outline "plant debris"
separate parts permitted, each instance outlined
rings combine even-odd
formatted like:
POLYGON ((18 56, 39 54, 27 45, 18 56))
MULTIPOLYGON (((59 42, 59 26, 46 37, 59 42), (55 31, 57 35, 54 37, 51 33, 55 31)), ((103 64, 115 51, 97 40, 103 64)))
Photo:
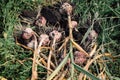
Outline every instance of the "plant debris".
MULTIPOLYGON (((75 63, 82 66, 86 65, 86 64, 89 59, 90 58, 94 56, 92 52, 92 56, 91 57, 89 53, 92 51, 93 46, 96 45, 96 41, 99 34, 94 28, 91 30, 84 43, 80 44, 80 43, 82 40, 84 35, 87 31, 89 28, 84 27, 82 28, 78 28, 79 24, 79 17, 77 13, 75 16, 74 11, 74 6, 67 2, 63 2, 65 3, 58 3, 51 5, 46 6, 42 6, 35 18, 36 11, 33 12, 35 12, 34 14, 29 11, 26 10, 22 11, 20 16, 22 27, 24 29, 22 29, 18 31, 22 33, 15 33, 15 36, 18 43, 25 46, 21 46, 24 48, 28 47, 27 49, 33 50, 33 58, 32 71, 32 75, 31 80, 35 80, 38 79, 38 74, 37 69, 38 65, 42 65, 47 71, 46 70, 47 73, 45 78, 48 80, 49 80, 48 77, 50 77, 52 73, 60 64, 69 52, 71 55, 72 56, 73 54, 73 59, 72 57, 67 60, 67 61, 64 66, 62 66, 59 72, 54 76, 54 80, 65 80, 65 79, 70 77, 69 75, 71 67, 73 69, 71 65, 69 64, 74 63, 75 63), (31 15, 30 15, 26 13, 31 13, 31 15), (62 71, 63 73, 63 74, 61 73, 62 71), (75 17, 77 16, 78 18, 75 17)), ((73 74, 72 71, 71 74, 73 74)))

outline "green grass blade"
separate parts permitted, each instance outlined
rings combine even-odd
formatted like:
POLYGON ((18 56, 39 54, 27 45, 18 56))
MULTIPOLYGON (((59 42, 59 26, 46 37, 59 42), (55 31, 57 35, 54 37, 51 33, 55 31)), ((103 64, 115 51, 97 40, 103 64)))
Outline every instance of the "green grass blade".
POLYGON ((116 77, 112 76, 112 79, 115 80, 120 80, 120 78, 118 77, 116 77))
POLYGON ((80 71, 90 77, 91 79, 96 80, 100 80, 100 79, 96 77, 92 74, 90 72, 86 71, 81 67, 77 65, 74 63, 73 62, 74 67, 79 71, 80 71))
MULTIPOLYGON (((72 42, 70 42, 70 54, 71 62, 74 63, 73 53, 73 49, 72 42)), ((74 67, 71 63, 71 79, 73 80, 74 74, 74 67)))
POLYGON ((67 55, 60 64, 48 78, 47 76, 47 80, 52 80, 52 78, 56 75, 57 75, 60 70, 66 63, 69 57, 70 53, 67 54, 67 55))

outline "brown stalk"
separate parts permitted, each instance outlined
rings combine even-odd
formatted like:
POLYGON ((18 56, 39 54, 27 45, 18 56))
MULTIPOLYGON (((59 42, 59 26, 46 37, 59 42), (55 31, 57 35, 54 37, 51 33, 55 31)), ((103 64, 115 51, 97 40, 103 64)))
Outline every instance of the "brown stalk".
POLYGON ((67 69, 63 72, 62 73, 59 79, 57 80, 63 80, 66 75, 68 71, 68 69, 67 69))
POLYGON ((32 70, 32 75, 31 80, 35 80, 38 79, 37 66, 36 60, 37 62, 38 60, 38 56, 39 52, 38 54, 37 43, 37 39, 35 35, 34 34, 35 41, 34 50, 35 48, 34 52, 33 57, 32 70))
POLYGON ((33 49, 19 43, 18 44, 17 37, 15 37, 16 39, 16 44, 25 48, 31 50, 34 52, 33 57, 32 72, 32 75, 31 80, 36 80, 38 75, 37 72, 37 65, 36 61, 37 55, 38 54, 37 51, 36 47, 37 45, 37 40, 35 35, 34 34, 35 41, 36 39, 35 44, 35 50, 33 51, 33 49))
MULTIPOLYGON (((50 51, 47 64, 47 68, 50 69, 51 58, 53 51, 50 51)), ((52 72, 47 71, 47 75, 50 76, 48 75, 52 72)))
POLYGON ((68 15, 68 19, 69 31, 69 35, 70 39, 74 39, 73 38, 72 30, 73 30, 71 22, 71 17, 72 16, 68 15))
POLYGON ((84 79, 82 80, 86 80, 87 76, 85 75, 84 74, 84 79))
POLYGON ((42 49, 48 49, 52 50, 52 48, 50 47, 46 47, 42 46, 44 47, 40 47, 40 51, 42 49))
POLYGON ((59 73, 59 74, 55 76, 56 77, 52 79, 54 80, 58 80, 58 79, 61 75, 61 73, 59 73))
POLYGON ((99 77, 103 80, 107 79, 106 78, 106 75, 104 75, 105 70, 105 66, 102 71, 99 73, 98 77, 99 77))
POLYGON ((87 56, 89 56, 87 52, 80 46, 74 41, 71 39, 71 41, 76 48, 80 51, 82 52, 87 56))
POLYGON ((37 48, 37 39, 35 35, 34 34, 35 42, 34 50, 35 48, 33 58, 32 71, 32 76, 31 80, 34 80, 38 79, 37 66, 39 64, 37 64, 39 60, 38 61, 39 57, 40 49, 39 49, 41 46, 44 40, 45 39, 42 39, 37 48))
POLYGON ((42 63, 43 63, 44 66, 47 66, 47 64, 43 58, 42 58, 38 61, 42 63))
POLYGON ((37 62, 36 64, 37 54, 38 54, 36 49, 34 52, 33 58, 32 71, 32 76, 31 80, 35 80, 38 79, 37 68, 37 62))
POLYGON ((55 77, 53 80, 64 80, 64 78, 68 71, 68 69, 64 70, 66 71, 62 71, 56 76, 55 77))
POLYGON ((58 50, 58 52, 66 45, 69 40, 69 37, 65 38, 65 40, 63 44, 62 44, 58 50))
POLYGON ((65 43, 64 48, 63 59, 66 55, 67 49, 66 50, 66 45, 65 43))
POLYGON ((93 50, 92 48, 92 50, 89 54, 89 55, 91 58, 94 54, 96 50, 97 46, 95 43, 93 50))
POLYGON ((55 61, 55 65, 58 66, 58 62, 56 56, 56 54, 52 54, 55 61))
MULTIPOLYGON (((47 68, 50 69, 51 58, 53 53, 53 50, 50 50, 49 56, 48 57, 47 68)), ((56 39, 54 37, 53 41, 52 48, 53 49, 55 49, 55 45, 56 39)), ((51 72, 48 71, 47 74, 48 77, 51 72)))
POLYGON ((17 45, 21 46, 26 49, 33 51, 33 49, 26 46, 22 44, 21 44, 17 41, 17 37, 15 35, 15 40, 17 45))
POLYGON ((71 17, 72 16, 68 15, 68 19, 69 31, 69 35, 70 39, 73 44, 78 50, 82 52, 86 55, 89 56, 87 52, 80 46, 73 40, 72 30, 73 30, 71 22, 71 17))
MULTIPOLYGON (((39 54, 46 60, 48 60, 48 57, 42 53, 39 54)), ((56 67, 54 63, 52 62, 50 62, 50 64, 55 70, 56 67)))
POLYGON ((37 64, 42 67, 51 72, 53 72, 53 70, 51 69, 49 69, 41 64, 37 61, 36 62, 37 64))

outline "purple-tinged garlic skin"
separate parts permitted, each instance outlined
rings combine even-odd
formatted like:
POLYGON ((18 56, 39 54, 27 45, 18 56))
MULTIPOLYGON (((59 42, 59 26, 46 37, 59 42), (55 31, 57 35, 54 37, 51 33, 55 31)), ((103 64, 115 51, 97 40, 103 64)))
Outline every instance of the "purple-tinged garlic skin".
POLYGON ((39 42, 43 42, 42 43, 43 46, 48 45, 49 45, 50 41, 49 36, 46 34, 41 34, 39 38, 39 42))
POLYGON ((60 11, 61 13, 66 12, 67 12, 68 16, 69 15, 72 13, 73 7, 68 3, 66 2, 62 4, 60 11))
POLYGON ((74 62, 77 64, 81 65, 86 62, 86 55, 83 53, 79 51, 75 51, 74 54, 74 58, 75 58, 74 62))
POLYGON ((57 41, 60 41, 62 36, 62 34, 56 30, 52 30, 54 31, 50 32, 49 36, 50 34, 50 38, 51 37, 57 41))
POLYGON ((98 36, 97 32, 95 30, 91 30, 90 34, 89 32, 88 40, 92 40, 97 38, 98 36))
POLYGON ((23 31, 22 36, 22 38, 26 40, 31 38, 32 37, 34 33, 32 29, 31 28, 27 28, 23 31))
POLYGON ((76 28, 78 25, 77 21, 71 21, 72 27, 72 28, 76 28))
POLYGON ((46 26, 46 22, 47 22, 45 18, 46 17, 41 16, 40 15, 36 21, 35 20, 35 25, 40 26, 38 27, 42 26, 46 26))

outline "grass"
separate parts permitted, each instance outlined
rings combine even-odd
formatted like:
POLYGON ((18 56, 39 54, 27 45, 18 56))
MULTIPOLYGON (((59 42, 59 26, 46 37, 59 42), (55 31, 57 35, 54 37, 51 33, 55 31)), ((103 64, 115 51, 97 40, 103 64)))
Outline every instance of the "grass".
MULTIPOLYGON (((79 13, 80 15, 80 23, 79 27, 80 27, 85 24, 88 19, 92 21, 95 20, 99 21, 101 29, 98 40, 98 45, 97 50, 100 49, 98 52, 98 55, 105 54, 103 53, 107 53, 111 54, 111 57, 108 57, 104 56, 100 58, 93 63, 90 67, 90 73, 94 74, 94 76, 99 76, 96 74, 100 74, 101 71, 99 67, 101 67, 103 70, 103 66, 105 70, 103 76, 104 78, 104 76, 109 80, 119 80, 120 78, 120 66, 119 68, 120 60, 120 14, 120 1, 118 0, 70 0, 76 4, 75 13, 79 13), (100 62, 101 60, 102 63, 94 63, 96 62, 100 62), (102 61, 106 61, 104 62, 102 62, 102 61)), ((18 17, 22 9, 36 9, 38 5, 43 1, 39 0, 35 2, 34 2, 31 0, 22 1, 10 0, 1 0, 0 3, 0 34, 0 76, 5 78, 9 80, 24 80, 29 79, 31 78, 32 60, 31 61, 32 56, 32 52, 27 50, 25 50, 19 46, 15 44, 15 39, 14 41, 13 32, 16 24, 17 25, 21 23, 19 23, 19 19, 18 17)), ((58 73, 60 69, 66 62, 66 60, 68 57, 67 55, 66 57, 56 69, 49 77, 52 78, 55 76, 57 70, 58 73)), ((39 72, 43 72, 46 70, 42 67, 38 67, 39 72)), ((83 39, 83 43, 89 32, 89 30, 88 30, 83 39)), ((74 71, 75 70, 71 71, 71 76, 73 76, 74 71)), ((37 76, 41 79, 43 75, 42 75, 37 76)), ((70 54, 72 60, 72 55, 70 52, 70 54)), ((76 67, 75 66, 74 65, 72 69, 76 67)), ((77 67, 77 68, 81 69, 78 66, 77 67)), ((91 27, 90 28, 93 26, 91 25, 90 24, 91 27)))

